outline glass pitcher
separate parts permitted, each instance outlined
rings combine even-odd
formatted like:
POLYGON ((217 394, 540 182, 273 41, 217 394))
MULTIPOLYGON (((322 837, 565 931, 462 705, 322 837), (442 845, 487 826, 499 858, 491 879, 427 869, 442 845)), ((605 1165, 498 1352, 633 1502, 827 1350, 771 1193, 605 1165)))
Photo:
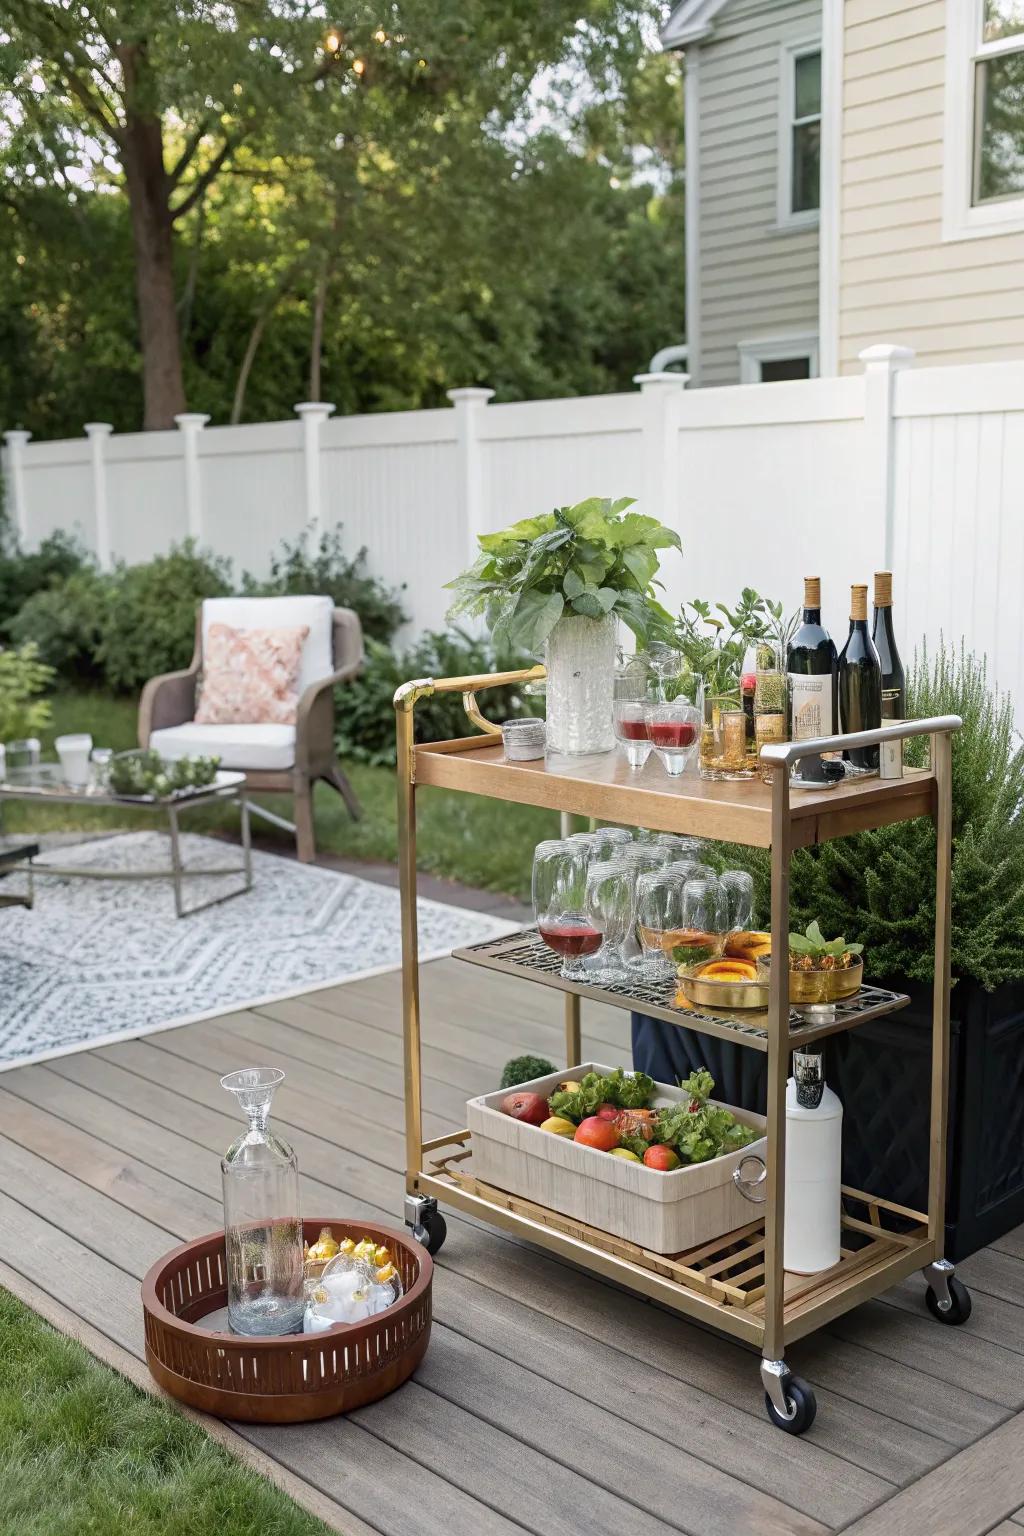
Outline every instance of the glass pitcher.
POLYGON ((297 1157, 289 1145, 268 1128, 271 1100, 285 1073, 272 1068, 245 1068, 222 1077, 221 1085, 235 1096, 248 1121, 248 1129, 233 1142, 221 1161, 228 1287, 228 1311, 231 1330, 242 1335, 280 1335, 301 1330, 304 1311, 302 1226, 300 1219, 297 1157))

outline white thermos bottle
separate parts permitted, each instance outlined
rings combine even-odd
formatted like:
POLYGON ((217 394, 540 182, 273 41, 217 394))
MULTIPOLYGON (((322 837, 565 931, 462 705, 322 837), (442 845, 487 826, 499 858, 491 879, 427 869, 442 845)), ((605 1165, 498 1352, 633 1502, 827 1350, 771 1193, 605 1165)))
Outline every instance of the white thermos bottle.
POLYGON ((794 1052, 794 1076, 787 1082, 786 1115, 784 1269, 808 1275, 836 1265, 840 1261, 842 1103, 824 1082, 823 1057, 815 1052, 794 1052))

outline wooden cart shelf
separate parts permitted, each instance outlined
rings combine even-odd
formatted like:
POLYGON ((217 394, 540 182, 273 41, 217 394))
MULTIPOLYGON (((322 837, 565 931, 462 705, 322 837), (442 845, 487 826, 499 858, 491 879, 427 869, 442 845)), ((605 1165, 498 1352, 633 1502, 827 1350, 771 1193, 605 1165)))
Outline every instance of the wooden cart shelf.
MULTIPOLYGON (((468 1130, 426 1143, 418 1187, 478 1215, 486 1207, 487 1219, 573 1257, 573 1245, 584 1245, 624 1271, 619 1277, 683 1314, 709 1319, 717 1328, 759 1344, 763 1340, 766 1285, 765 1256, 766 1243, 764 1217, 689 1251, 671 1255, 658 1254, 485 1183, 473 1174, 471 1134, 468 1130)), ((843 1240, 839 1264, 810 1276, 784 1271, 784 1324, 787 1341, 804 1335, 850 1305, 849 1290, 856 1286, 858 1303, 876 1295, 931 1258, 926 1215, 861 1191, 843 1187, 843 1240)))
MULTIPOLYGON (((676 987, 675 981, 594 985, 566 979, 560 975, 562 960, 542 941, 534 927, 501 938, 454 950, 453 957, 476 965, 524 977, 579 997, 623 1008, 765 1052, 769 1040, 768 1010, 746 1010, 715 1014, 675 1003, 676 987)), ((788 1048, 804 1049, 808 1043, 904 1008, 910 1000, 907 995, 867 984, 853 997, 824 1012, 822 1017, 810 1018, 793 1009, 789 1012, 788 1048)))
MULTIPOLYGON (((500 738, 477 736, 448 742, 416 746, 414 768, 416 786, 441 787, 643 827, 768 848, 772 841, 772 790, 758 780, 735 782, 701 780, 694 772, 672 778, 652 754, 642 770, 632 771, 619 751, 588 756, 554 757, 524 762, 506 762, 500 738)), ((849 779, 831 790, 793 790, 790 801, 791 847, 804 847, 933 812, 935 781, 932 770, 908 769, 901 780, 849 779)))

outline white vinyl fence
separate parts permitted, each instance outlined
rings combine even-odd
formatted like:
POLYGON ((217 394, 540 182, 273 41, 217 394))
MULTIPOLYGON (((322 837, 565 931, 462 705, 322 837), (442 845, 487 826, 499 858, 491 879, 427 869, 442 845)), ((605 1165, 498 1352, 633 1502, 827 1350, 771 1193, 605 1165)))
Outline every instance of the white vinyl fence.
POLYGON ((27 548, 56 528, 76 531, 102 562, 143 560, 190 534, 243 569, 262 573, 277 542, 341 524, 348 551, 366 545, 371 569, 392 584, 405 583, 411 634, 444 625, 445 583, 473 557, 476 534, 590 495, 630 495, 681 533, 684 557, 668 554, 663 572, 669 606, 693 595, 732 600, 745 584, 797 606, 805 573, 823 577, 826 621, 841 644, 846 632, 848 584, 886 566, 894 569, 897 632, 907 660, 921 634, 959 639, 988 654, 995 678, 1024 699, 1024 361, 916 370, 908 349, 880 345, 864 352, 861 376, 689 391, 681 374, 640 376, 635 393, 493 406, 482 388, 451 391, 452 408, 332 419, 332 405, 299 404, 296 421, 212 428, 201 415, 182 416, 175 431, 117 436, 104 423, 89 423, 81 440, 33 444, 25 432, 5 433, 6 503, 27 548))

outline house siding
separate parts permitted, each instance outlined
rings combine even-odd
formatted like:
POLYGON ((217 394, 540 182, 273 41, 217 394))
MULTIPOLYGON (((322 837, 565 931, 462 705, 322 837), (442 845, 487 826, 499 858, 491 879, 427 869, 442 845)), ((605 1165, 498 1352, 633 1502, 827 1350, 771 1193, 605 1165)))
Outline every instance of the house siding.
POLYGON ((1024 348, 1024 233, 1000 234, 946 242, 942 241, 946 0, 921 0, 895 8, 891 0, 845 0, 843 128, 840 177, 839 360, 841 373, 859 372, 858 351, 880 341, 909 345, 923 364, 995 361, 1020 357, 1024 348))
POLYGON ((713 35, 700 44, 699 85, 699 290, 700 354, 698 382, 702 385, 728 385, 740 382, 738 342, 783 334, 818 331, 818 226, 790 230, 777 227, 778 140, 781 48, 815 40, 820 36, 820 0, 734 0, 715 18, 713 35))

